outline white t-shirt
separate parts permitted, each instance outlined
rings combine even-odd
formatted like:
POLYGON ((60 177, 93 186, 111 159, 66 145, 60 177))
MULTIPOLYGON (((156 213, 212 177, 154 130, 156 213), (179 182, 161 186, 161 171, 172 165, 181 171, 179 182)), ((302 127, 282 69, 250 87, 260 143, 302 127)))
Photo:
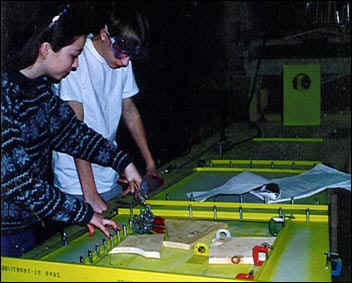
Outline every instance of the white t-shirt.
MULTIPOLYGON (((127 66, 115 69, 110 68, 103 57, 98 53, 94 47, 91 39, 87 38, 85 46, 82 52, 79 56, 79 66, 76 71, 73 71, 58 84, 53 86, 54 93, 61 97, 64 101, 75 101, 83 104, 84 112, 84 122, 89 126, 109 140, 115 142, 117 128, 121 117, 122 107, 122 99, 130 97, 138 93, 139 90, 134 77, 131 60, 127 66)), ((70 155, 53 151, 52 163, 54 175, 54 184, 63 191, 70 194, 82 195, 82 190, 74 160, 70 155)), ((112 189, 117 185, 118 173, 109 167, 105 167, 92 163, 93 172, 98 193, 103 193, 112 189)))

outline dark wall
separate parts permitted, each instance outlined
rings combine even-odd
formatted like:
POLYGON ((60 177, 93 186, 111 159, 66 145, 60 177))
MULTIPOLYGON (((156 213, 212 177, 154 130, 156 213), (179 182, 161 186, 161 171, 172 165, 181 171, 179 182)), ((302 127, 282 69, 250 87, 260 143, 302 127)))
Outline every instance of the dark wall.
MULTIPOLYGON (((220 2, 206 1, 152 1, 143 6, 139 4, 137 6, 149 19, 151 33, 150 56, 148 60, 143 62, 133 62, 136 79, 141 90, 141 95, 134 98, 143 116, 144 123, 154 156, 162 164, 176 157, 188 153, 192 145, 199 142, 224 125, 229 93, 229 89, 221 90, 214 88, 214 84, 223 84, 225 75, 223 70, 213 76, 214 70, 225 63, 223 42, 220 37, 223 20, 223 7, 220 2), (202 88, 198 82, 204 77, 209 78, 201 82, 202 88)), ((119 133, 119 141, 129 146, 130 150, 139 158, 139 154, 124 126, 122 124, 119 133)))

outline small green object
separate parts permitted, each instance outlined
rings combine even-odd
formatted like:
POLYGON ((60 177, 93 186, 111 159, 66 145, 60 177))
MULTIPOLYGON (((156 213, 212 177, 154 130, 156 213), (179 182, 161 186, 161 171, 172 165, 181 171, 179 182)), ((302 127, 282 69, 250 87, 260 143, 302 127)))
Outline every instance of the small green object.
POLYGON ((272 217, 274 218, 271 218, 268 224, 269 228, 269 231, 271 235, 276 237, 279 233, 283 227, 284 225, 284 219, 282 218, 276 217, 272 217))

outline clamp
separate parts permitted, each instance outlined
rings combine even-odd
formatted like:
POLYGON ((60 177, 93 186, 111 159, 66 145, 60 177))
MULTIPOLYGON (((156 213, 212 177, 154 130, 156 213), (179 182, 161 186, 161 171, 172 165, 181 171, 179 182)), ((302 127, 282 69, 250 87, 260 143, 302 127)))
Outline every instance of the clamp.
POLYGON ((261 245, 255 245, 252 250, 252 254, 254 262, 254 265, 259 266, 263 265, 264 261, 260 260, 259 258, 259 254, 261 253, 265 253, 265 256, 267 256, 269 248, 265 246, 261 245))
POLYGON ((142 204, 146 203, 145 202, 149 197, 151 192, 155 190, 164 184, 164 180, 161 178, 155 175, 145 175, 142 180, 140 187, 140 191, 136 191, 134 195, 135 200, 139 201, 142 204))
POLYGON ((334 277, 338 277, 341 275, 342 267, 342 260, 338 253, 332 252, 328 252, 324 254, 327 256, 326 261, 326 270, 328 267, 328 263, 330 260, 331 264, 331 270, 332 268, 331 275, 334 277))
MULTIPOLYGON (((151 193, 164 184, 164 180, 161 178, 155 175, 150 175, 146 174, 142 179, 142 181, 140 185, 140 190, 134 192, 133 195, 134 200, 135 200, 141 204, 144 205, 146 200, 148 199, 151 193)), ((129 185, 129 181, 125 178, 123 177, 118 179, 118 180, 124 191, 129 185)))

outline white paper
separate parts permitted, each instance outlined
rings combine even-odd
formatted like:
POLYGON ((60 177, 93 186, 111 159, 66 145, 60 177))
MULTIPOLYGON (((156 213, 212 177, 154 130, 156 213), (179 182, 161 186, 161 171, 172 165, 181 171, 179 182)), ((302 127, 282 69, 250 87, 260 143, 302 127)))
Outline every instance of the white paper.
POLYGON ((308 197, 328 188, 341 188, 351 191, 351 175, 337 170, 322 164, 318 164, 313 168, 301 174, 294 176, 280 178, 268 179, 256 174, 249 172, 240 173, 229 180, 224 184, 209 191, 201 192, 190 192, 186 194, 189 199, 193 195, 193 200, 203 202, 213 196, 221 194, 230 195, 240 195, 248 192, 263 200, 266 198, 268 203, 281 202, 291 200, 292 198, 297 199, 308 197), (280 189, 280 194, 275 194, 265 190, 265 185, 269 183, 276 183, 280 189))
POLYGON ((209 191, 197 192, 191 192, 186 194, 189 199, 193 195, 193 200, 202 202, 215 195, 222 194, 234 194, 238 195, 246 193, 265 184, 270 182, 269 180, 263 177, 250 172, 243 172, 228 180, 226 183, 209 191))

